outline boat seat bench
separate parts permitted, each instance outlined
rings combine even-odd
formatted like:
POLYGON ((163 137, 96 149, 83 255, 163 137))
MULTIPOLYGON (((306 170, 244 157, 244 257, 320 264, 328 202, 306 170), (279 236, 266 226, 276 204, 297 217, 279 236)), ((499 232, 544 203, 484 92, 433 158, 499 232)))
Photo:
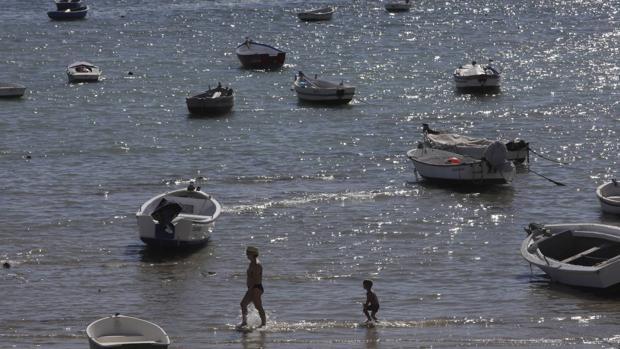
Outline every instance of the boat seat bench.
POLYGON ((606 243, 603 244, 598 246, 595 246, 591 248, 581 252, 577 254, 567 258, 561 261, 563 263, 569 263, 587 255, 591 254, 597 251, 607 247, 611 245, 612 244, 606 243))
POLYGON ((203 220, 207 219, 212 218, 211 216, 199 215, 193 214, 179 213, 177 217, 186 219, 199 220, 203 220))
POLYGON ((97 342, 109 346, 132 343, 130 344, 155 344, 159 342, 151 340, 147 340, 147 337, 141 336, 102 336, 97 338, 96 337, 97 342))

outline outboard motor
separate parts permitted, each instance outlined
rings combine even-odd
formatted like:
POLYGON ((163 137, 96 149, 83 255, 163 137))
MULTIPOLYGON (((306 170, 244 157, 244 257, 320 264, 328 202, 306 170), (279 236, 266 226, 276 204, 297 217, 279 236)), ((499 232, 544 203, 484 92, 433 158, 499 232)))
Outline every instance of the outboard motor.
POLYGON ((178 215, 182 211, 182 207, 177 203, 171 202, 163 198, 162 198, 157 207, 150 216, 154 219, 159 223, 156 227, 156 237, 161 239, 162 238, 166 238, 170 239, 174 238, 175 231, 174 226, 172 222, 178 215))
POLYGON ((506 162, 508 152, 506 147, 503 143, 499 141, 495 141, 486 148, 483 154, 483 159, 487 161, 487 162, 493 169, 498 170, 502 169, 506 162))

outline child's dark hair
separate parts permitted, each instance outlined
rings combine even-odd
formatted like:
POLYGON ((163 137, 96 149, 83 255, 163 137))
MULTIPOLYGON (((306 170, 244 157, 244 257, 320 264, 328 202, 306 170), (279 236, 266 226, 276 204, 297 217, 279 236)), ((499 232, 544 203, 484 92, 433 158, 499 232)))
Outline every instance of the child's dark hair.
POLYGON ((363 282, 363 286, 366 287, 371 288, 373 286, 373 282, 370 280, 364 280, 363 282))

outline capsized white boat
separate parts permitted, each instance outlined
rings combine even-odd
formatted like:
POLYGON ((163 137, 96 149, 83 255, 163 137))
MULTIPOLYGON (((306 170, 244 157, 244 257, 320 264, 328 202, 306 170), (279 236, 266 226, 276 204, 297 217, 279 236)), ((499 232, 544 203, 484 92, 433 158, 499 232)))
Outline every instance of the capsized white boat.
POLYGON ((148 245, 159 247, 178 247, 206 244, 214 227, 215 221, 221 213, 221 204, 210 195, 204 192, 200 191, 200 187, 194 188, 193 182, 187 189, 177 190, 158 195, 145 202, 136 214, 139 230, 140 239, 148 245))
POLYGON ((420 174, 426 180, 451 184, 479 185, 502 184, 510 183, 514 178, 516 171, 514 164, 510 161, 506 161, 506 148, 502 143, 496 141, 485 150, 485 160, 476 159, 468 156, 442 150, 431 148, 421 143, 418 148, 407 151, 407 156, 411 159, 414 164, 416 172, 420 174))
POLYGON ((410 0, 406 0, 403 2, 390 2, 386 3, 384 7, 385 7, 386 11, 391 12, 405 12, 410 10, 411 5, 409 1, 410 0))
MULTIPOLYGON (((423 124, 424 141, 429 147, 449 151, 460 154, 469 156, 478 159, 482 159, 485 151, 488 146, 494 143, 492 139, 471 137, 452 133, 446 133, 430 129, 429 124, 423 124)), ((507 159, 516 163, 523 163, 528 159, 529 145, 530 144, 520 139, 514 139, 512 140, 499 140, 506 146, 507 152, 507 159)))
POLYGON ((94 82, 98 81, 101 74, 101 69, 98 67, 88 62, 83 61, 79 61, 71 64, 67 67, 67 73, 68 79, 70 83, 78 82, 94 82))
POLYGON ((25 86, 19 84, 9 83, 4 83, 0 82, 0 97, 10 98, 13 97, 20 97, 24 95, 26 88, 25 86))
POLYGON ((484 66, 480 65, 476 61, 472 61, 472 63, 463 65, 456 69, 453 74, 454 81, 457 89, 472 89, 477 90, 494 89, 498 89, 500 86, 501 75, 499 71, 491 65, 492 60, 488 65, 484 66))
POLYGON ((295 77, 294 88, 300 100, 310 102, 345 104, 351 101, 355 93, 355 87, 350 85, 345 85, 344 82, 337 83, 324 80, 317 79, 316 74, 314 79, 307 76, 302 72, 300 70, 295 77))
POLYGON ((171 342, 165 331, 159 326, 151 322, 137 318, 117 314, 110 317, 106 317, 95 321, 88 325, 86 331, 91 349, 167 349, 171 342))
POLYGON ((323 7, 325 8, 316 9, 300 12, 297 14, 299 19, 305 21, 317 21, 330 20, 334 12, 334 9, 330 7, 323 7))
POLYGON ((530 263, 540 268, 554 281, 568 285, 598 288, 605 288, 620 283, 620 227, 591 223, 576 223, 574 224, 552 224, 548 225, 530 224, 526 230, 528 235, 521 245, 521 255, 530 263))
POLYGON ((596 188, 596 194, 599 200, 601 207, 602 211, 613 214, 620 214, 620 185, 616 179, 612 179, 611 181, 603 184, 596 188))

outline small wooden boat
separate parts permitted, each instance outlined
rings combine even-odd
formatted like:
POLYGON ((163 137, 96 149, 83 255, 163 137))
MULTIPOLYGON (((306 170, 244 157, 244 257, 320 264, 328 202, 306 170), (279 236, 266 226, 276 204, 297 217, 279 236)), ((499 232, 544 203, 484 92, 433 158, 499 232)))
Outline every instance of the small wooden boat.
POLYGON ((300 20, 307 21, 319 21, 330 20, 335 10, 330 7, 323 7, 325 8, 315 9, 297 13, 300 20))
POLYGON ((455 153, 428 147, 421 143, 418 148, 407 151, 407 156, 411 159, 414 164, 416 172, 420 174, 423 178, 430 181, 449 184, 482 185, 503 184, 510 183, 513 179, 516 172, 515 165, 511 162, 506 160, 506 147, 500 142, 495 142, 488 147, 485 153, 486 161, 455 153))
POLYGON ((186 99, 187 106, 190 113, 202 115, 216 115, 226 113, 230 111, 234 104, 234 99, 233 90, 230 88, 223 88, 220 83, 216 88, 210 89, 203 93, 186 99))
POLYGON ((206 244, 214 227, 214 223, 221 213, 221 205, 212 196, 195 188, 190 184, 189 188, 164 193, 156 196, 144 203, 136 214, 139 230, 140 239, 148 245, 156 247, 184 247, 197 246, 206 244))
POLYGON ((257 43, 247 38, 245 42, 237 47, 236 52, 238 58, 243 66, 248 69, 260 69, 273 70, 281 68, 284 63, 286 54, 285 52, 271 46, 265 44, 257 43))
POLYGON ((308 77, 300 71, 295 77, 294 88, 300 100, 308 102, 338 104, 345 104, 351 101, 355 93, 355 87, 350 85, 346 85, 342 82, 338 83, 317 79, 316 74, 314 79, 308 77))
POLYGON ((87 14, 88 10, 88 6, 84 6, 75 9, 67 8, 66 10, 58 11, 51 11, 47 12, 50 19, 55 20, 77 20, 85 18, 87 14))
POLYGON ((69 65, 67 69, 67 73, 68 79, 70 83, 89 82, 94 82, 98 81, 101 74, 101 69, 98 67, 88 62, 83 61, 79 61, 69 65))
POLYGON ((617 180, 613 179, 609 182, 608 182, 597 187, 596 194, 599 200, 601 207, 602 211, 613 214, 620 214, 620 185, 617 180))
POLYGON ((385 7, 386 11, 391 12, 405 12, 410 10, 411 6, 409 0, 405 0, 405 2, 389 2, 385 4, 385 7))
MULTIPOLYGON (((472 137, 451 133, 447 133, 430 129, 429 124, 423 124, 423 129, 424 141, 429 147, 437 149, 444 150, 472 157, 476 159, 483 159, 484 150, 495 141, 485 138, 480 138, 472 137)), ((528 159, 529 145, 530 144, 520 139, 515 139, 511 140, 499 140, 507 147, 507 159, 516 163, 523 163, 528 159)))
POLYGON ((549 225, 531 224, 526 229, 528 235, 521 245, 521 254, 529 263, 535 265, 545 272, 553 281, 569 285, 599 288, 605 288, 620 283, 620 227, 610 226, 610 225, 583 223, 585 224, 553 224, 549 225))
POLYGON ((20 97, 24 95, 26 88, 25 86, 19 84, 9 83, 0 83, 0 98, 11 98, 20 97))
POLYGON ((100 319, 93 322, 87 326, 86 333, 89 341, 90 349, 167 349, 171 342, 165 331, 159 326, 151 322, 137 318, 117 314, 113 316, 100 319))
POLYGON ((72 10, 77 10, 84 7, 84 6, 81 2, 81 0, 55 0, 55 3, 58 11, 66 11, 67 9, 72 10))
POLYGON ((456 69, 453 74, 456 88, 462 90, 490 90, 499 89, 501 77, 501 73, 489 64, 485 66, 480 65, 476 61, 472 61, 472 63, 463 65, 456 69))

